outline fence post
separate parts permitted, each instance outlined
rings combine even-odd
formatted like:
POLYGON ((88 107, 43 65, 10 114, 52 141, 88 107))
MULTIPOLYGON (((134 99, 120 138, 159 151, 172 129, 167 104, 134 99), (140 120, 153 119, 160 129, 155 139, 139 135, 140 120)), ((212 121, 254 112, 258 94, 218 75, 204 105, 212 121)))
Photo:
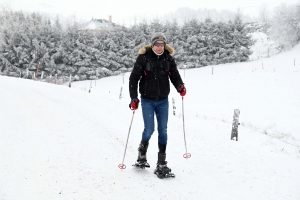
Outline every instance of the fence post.
POLYGON ((173 108, 173 115, 176 115, 175 110, 176 109, 174 97, 172 98, 173 108))
POLYGON ((122 88, 121 86, 119 98, 120 100, 122 97, 122 88))
POLYGON ((92 85, 92 81, 91 80, 90 85, 89 94, 91 91, 92 85))
POLYGON ((70 73, 69 84, 69 88, 71 88, 71 79, 72 75, 70 73))
POLYGON ((238 141, 238 126, 240 125, 239 121, 240 111, 239 109, 235 109, 234 111, 233 120, 232 127, 231 136, 231 140, 232 140, 236 139, 234 140, 238 141))

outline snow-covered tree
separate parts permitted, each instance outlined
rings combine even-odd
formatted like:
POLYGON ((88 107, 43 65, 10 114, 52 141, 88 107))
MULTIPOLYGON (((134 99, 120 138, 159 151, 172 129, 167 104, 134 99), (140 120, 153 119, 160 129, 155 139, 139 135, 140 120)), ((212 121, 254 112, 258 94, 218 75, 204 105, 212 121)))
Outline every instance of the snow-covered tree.
POLYGON ((221 22, 217 23, 208 18, 203 23, 194 18, 186 22, 181 28, 176 21, 162 23, 158 18, 150 22, 144 21, 129 28, 120 26, 110 30, 102 31, 79 30, 76 21, 73 21, 65 27, 61 24, 59 17, 52 21, 44 17, 38 13, 24 14, 22 12, 2 11, 0 18, 0 71, 5 74, 15 76, 22 74, 28 69, 34 73, 39 63, 41 71, 45 72, 45 76, 51 76, 69 77, 71 74, 75 80, 94 79, 106 76, 119 74, 131 70, 134 64, 139 48, 149 43, 151 37, 154 32, 164 32, 168 39, 168 43, 174 47, 176 51, 175 58, 179 66, 186 65, 189 67, 197 67, 226 62, 246 61, 249 54, 249 48, 250 40, 245 35, 244 25, 241 20, 237 19, 232 23, 221 22))
POLYGON ((288 5, 282 4, 281 6, 276 8, 275 14, 273 18, 273 23, 271 28, 270 29, 270 34, 272 38, 276 41, 284 48, 288 48, 292 47, 297 44, 300 40, 300 13, 299 15, 300 7, 299 9, 300 5, 299 3, 298 6, 292 5, 288 5))

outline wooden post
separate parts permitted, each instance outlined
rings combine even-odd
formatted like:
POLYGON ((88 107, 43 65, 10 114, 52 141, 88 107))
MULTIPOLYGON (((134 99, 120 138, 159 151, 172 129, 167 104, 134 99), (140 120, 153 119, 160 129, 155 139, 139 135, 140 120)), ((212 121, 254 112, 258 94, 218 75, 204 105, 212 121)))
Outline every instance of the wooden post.
POLYGON ((40 61, 39 61, 36 71, 35 75, 34 80, 36 80, 38 73, 38 71, 40 67, 40 61))
POLYGON ((43 79, 44 71, 42 71, 41 77, 41 81, 43 79))
POLYGON ((233 120, 232 127, 231 136, 231 140, 232 140, 236 139, 234 140, 238 141, 238 125, 240 125, 239 120, 240 111, 239 109, 235 109, 234 111, 233 120))

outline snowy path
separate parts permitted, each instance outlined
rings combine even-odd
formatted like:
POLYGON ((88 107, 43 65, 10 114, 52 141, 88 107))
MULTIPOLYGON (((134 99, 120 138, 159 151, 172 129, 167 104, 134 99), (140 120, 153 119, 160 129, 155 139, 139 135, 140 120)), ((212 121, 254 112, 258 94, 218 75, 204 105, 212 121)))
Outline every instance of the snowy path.
MULTIPOLYGON (((169 165, 176 175, 175 179, 159 180, 153 173, 156 161, 157 147, 157 133, 155 132, 150 143, 148 158, 151 168, 144 170, 135 169, 131 167, 137 156, 137 146, 139 142, 142 126, 141 109, 135 114, 125 161, 128 169, 121 171, 117 167, 122 160, 131 114, 127 106, 129 98, 119 100, 115 97, 119 90, 119 86, 112 87, 107 95, 107 91, 100 93, 94 92, 90 93, 80 90, 49 84, 5 77, 0 77, 1 109, 0 118, 1 123, 0 130, 0 198, 4 200, 21 199, 183 199, 299 199, 300 195, 299 187, 300 183, 300 164, 299 155, 282 152, 277 148, 288 145, 240 125, 240 141, 229 141, 231 124, 227 122, 196 116, 187 105, 186 124, 188 151, 192 154, 192 158, 187 161, 182 156, 185 150, 183 139, 180 97, 176 98, 177 104, 177 116, 172 116, 170 111, 168 157, 169 165)), ((101 81, 116 81, 117 77, 112 77, 101 81)))
POLYGON ((170 95, 170 112, 168 134, 167 160, 177 178, 159 180, 153 173, 157 156, 157 131, 152 137, 147 155, 151 168, 143 170, 131 168, 137 157, 137 150, 143 127, 143 123, 140 109, 135 113, 125 160, 127 168, 121 171, 117 166, 122 162, 127 134, 132 114, 128 107, 128 72, 123 83, 121 75, 98 80, 91 93, 87 92, 90 81, 73 83, 72 88, 28 80, 0 76, 0 200, 81 199, 213 199, 220 200, 245 199, 300 200, 300 123, 300 96, 299 61, 294 67, 291 62, 299 55, 300 44, 291 51, 282 53, 271 58, 247 63, 237 63, 180 71, 187 87, 187 95, 184 99, 187 145, 192 156, 188 161, 181 156, 185 153, 182 125, 181 98, 173 88, 170 95), (234 108, 239 108, 241 112, 238 142, 230 140, 232 116, 234 108), (176 116, 172 116, 172 96, 176 103, 176 116), (118 99, 121 86, 124 98, 118 99))

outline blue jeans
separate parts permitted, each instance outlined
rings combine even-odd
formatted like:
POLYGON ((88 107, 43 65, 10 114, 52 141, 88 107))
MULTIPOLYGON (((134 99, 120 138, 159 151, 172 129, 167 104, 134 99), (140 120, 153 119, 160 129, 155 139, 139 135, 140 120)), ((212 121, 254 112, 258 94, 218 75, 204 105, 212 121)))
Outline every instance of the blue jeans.
POLYGON ((141 98, 141 103, 143 116, 144 124, 144 130, 142 136, 142 140, 147 141, 149 141, 154 131, 154 112, 156 115, 157 122, 158 136, 158 142, 162 144, 167 144, 167 127, 168 119, 169 107, 169 103, 168 98, 158 101, 154 101, 146 99, 141 98))

